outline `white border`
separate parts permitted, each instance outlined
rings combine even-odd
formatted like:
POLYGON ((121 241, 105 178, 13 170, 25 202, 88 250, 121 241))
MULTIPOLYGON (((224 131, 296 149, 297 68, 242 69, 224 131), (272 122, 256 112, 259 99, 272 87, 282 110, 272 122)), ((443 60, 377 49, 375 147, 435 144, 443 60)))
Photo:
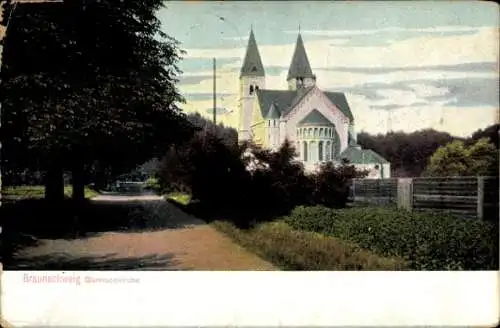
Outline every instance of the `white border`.
POLYGON ((4 272, 2 276, 2 318, 14 326, 137 326, 242 326, 310 326, 314 325, 329 326, 335 325, 376 326, 427 325, 494 326, 499 320, 499 307, 498 272, 203 272, 199 271, 183 272, 47 272, 43 271, 23 272, 4 272), (27 275, 59 275, 59 282, 33 284, 25 281, 27 275), (86 276, 97 278, 115 279, 85 284, 86 276), (80 286, 73 280, 63 281, 62 276, 81 277, 80 286))

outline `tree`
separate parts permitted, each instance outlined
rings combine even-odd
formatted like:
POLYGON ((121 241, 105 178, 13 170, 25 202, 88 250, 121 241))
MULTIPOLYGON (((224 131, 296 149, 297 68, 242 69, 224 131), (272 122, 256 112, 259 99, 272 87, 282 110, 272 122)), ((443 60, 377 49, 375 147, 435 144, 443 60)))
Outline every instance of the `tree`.
POLYGON ((114 175, 125 172, 157 154, 163 153, 169 144, 190 135, 189 125, 176 104, 183 101, 175 86, 178 69, 177 64, 182 54, 178 47, 178 42, 160 31, 160 22, 155 16, 156 11, 161 8, 163 0, 128 2, 117 0, 90 1, 77 0, 49 6, 19 4, 12 18, 5 42, 0 99, 4 105, 4 132, 10 137, 5 150, 24 149, 26 153, 37 154, 47 172, 46 193, 48 198, 60 199, 63 194, 62 171, 65 166, 73 171, 74 199, 83 199, 85 168, 97 161, 101 163, 101 170, 111 167, 114 175))
POLYGON ((480 129, 474 132, 470 138, 468 140, 469 144, 470 144, 482 138, 488 138, 490 142, 494 144, 497 149, 499 148, 499 134, 500 124, 494 124, 484 129, 480 129))
POLYGON ((416 131, 411 133, 397 132, 392 132, 385 135, 380 134, 375 136, 364 133, 358 134, 358 142, 363 148, 372 149, 384 157, 390 162, 393 176, 420 176, 424 170, 428 162, 429 158, 439 147, 457 139, 446 133, 437 131, 430 129, 416 131))
POLYGON ((471 176, 498 175, 498 152, 495 146, 489 142, 489 138, 481 138, 471 145, 467 147, 463 141, 454 141, 437 149, 437 151, 431 156, 429 165, 426 169, 426 175, 433 176, 471 176))

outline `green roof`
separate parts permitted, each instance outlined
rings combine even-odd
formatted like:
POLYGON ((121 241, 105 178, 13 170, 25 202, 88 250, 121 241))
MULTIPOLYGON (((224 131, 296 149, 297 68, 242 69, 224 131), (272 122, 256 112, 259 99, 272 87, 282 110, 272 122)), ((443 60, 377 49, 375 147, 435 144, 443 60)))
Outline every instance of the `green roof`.
POLYGON ((322 114, 316 109, 313 109, 308 115, 297 124, 299 126, 336 126, 331 122, 322 114))
POLYGON ((287 77, 287 81, 299 77, 308 78, 312 78, 314 77, 305 49, 301 35, 299 33, 297 40, 294 53, 293 55, 291 64, 288 73, 287 77))
POLYGON ((246 53, 241 70, 240 77, 247 76, 265 76, 265 72, 259 52, 256 41, 254 36, 253 29, 250 33, 250 35, 246 51, 246 53))
POLYGON ((380 155, 370 149, 363 149, 358 145, 355 146, 350 146, 345 150, 341 153, 340 157, 347 159, 350 163, 355 164, 385 164, 390 163, 380 155))
POLYGON ((274 103, 271 103, 271 105, 267 113, 267 114, 266 118, 271 119, 278 119, 281 117, 281 113, 277 107, 274 103))
POLYGON ((348 117, 351 122, 355 119, 354 118, 346 98, 345 94, 338 92, 324 92, 324 93, 337 108, 344 114, 348 117))
MULTIPOLYGON (((300 90, 271 90, 259 89, 257 92, 257 96, 260 106, 261 112, 263 117, 267 117, 272 103, 279 109, 281 115, 285 115, 302 100, 305 95, 315 87, 313 86, 300 90)), ((344 114, 349 118, 351 123, 353 120, 353 116, 348 104, 346 97, 343 93, 335 92, 324 92, 328 99, 344 114)))

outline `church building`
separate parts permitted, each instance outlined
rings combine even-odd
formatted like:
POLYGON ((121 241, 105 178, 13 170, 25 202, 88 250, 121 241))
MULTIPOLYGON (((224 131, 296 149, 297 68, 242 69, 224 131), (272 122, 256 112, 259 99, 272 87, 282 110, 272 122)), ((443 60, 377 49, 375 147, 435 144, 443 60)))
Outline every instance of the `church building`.
POLYGON ((369 178, 390 178, 390 163, 372 150, 363 149, 357 144, 354 126, 354 118, 345 95, 339 92, 326 92, 319 89, 316 84, 316 78, 311 69, 302 38, 299 32, 287 77, 288 90, 274 90, 266 89, 266 76, 254 34, 252 29, 240 75, 240 99, 238 137, 240 141, 248 140, 267 148, 278 149, 287 138, 295 146, 300 160, 307 171, 315 170, 321 162, 341 163, 344 159, 359 169, 369 170, 369 178))

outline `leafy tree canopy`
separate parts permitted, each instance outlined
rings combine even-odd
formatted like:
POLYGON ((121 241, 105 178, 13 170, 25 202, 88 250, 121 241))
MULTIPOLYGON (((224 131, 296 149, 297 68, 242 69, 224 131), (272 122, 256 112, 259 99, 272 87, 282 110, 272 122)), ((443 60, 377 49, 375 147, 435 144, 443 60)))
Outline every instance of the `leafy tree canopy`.
POLYGON ((498 151, 494 145, 490 143, 488 138, 481 138, 472 145, 468 146, 462 141, 457 140, 450 143, 437 149, 430 159, 430 163, 426 169, 426 175, 433 176, 475 176, 498 175, 498 151))
POLYGON ((189 133, 188 125, 176 104, 183 101, 175 85, 179 70, 177 65, 182 55, 178 42, 160 31, 160 22, 155 15, 162 6, 162 0, 129 1, 111 0, 92 1, 74 0, 61 3, 35 4, 19 4, 13 13, 5 41, 0 96, 4 108, 3 127, 7 152, 21 149, 38 152, 46 157, 86 161, 101 159, 119 167, 121 171, 129 169, 151 157, 153 153, 162 154, 167 144, 186 137, 189 133))

